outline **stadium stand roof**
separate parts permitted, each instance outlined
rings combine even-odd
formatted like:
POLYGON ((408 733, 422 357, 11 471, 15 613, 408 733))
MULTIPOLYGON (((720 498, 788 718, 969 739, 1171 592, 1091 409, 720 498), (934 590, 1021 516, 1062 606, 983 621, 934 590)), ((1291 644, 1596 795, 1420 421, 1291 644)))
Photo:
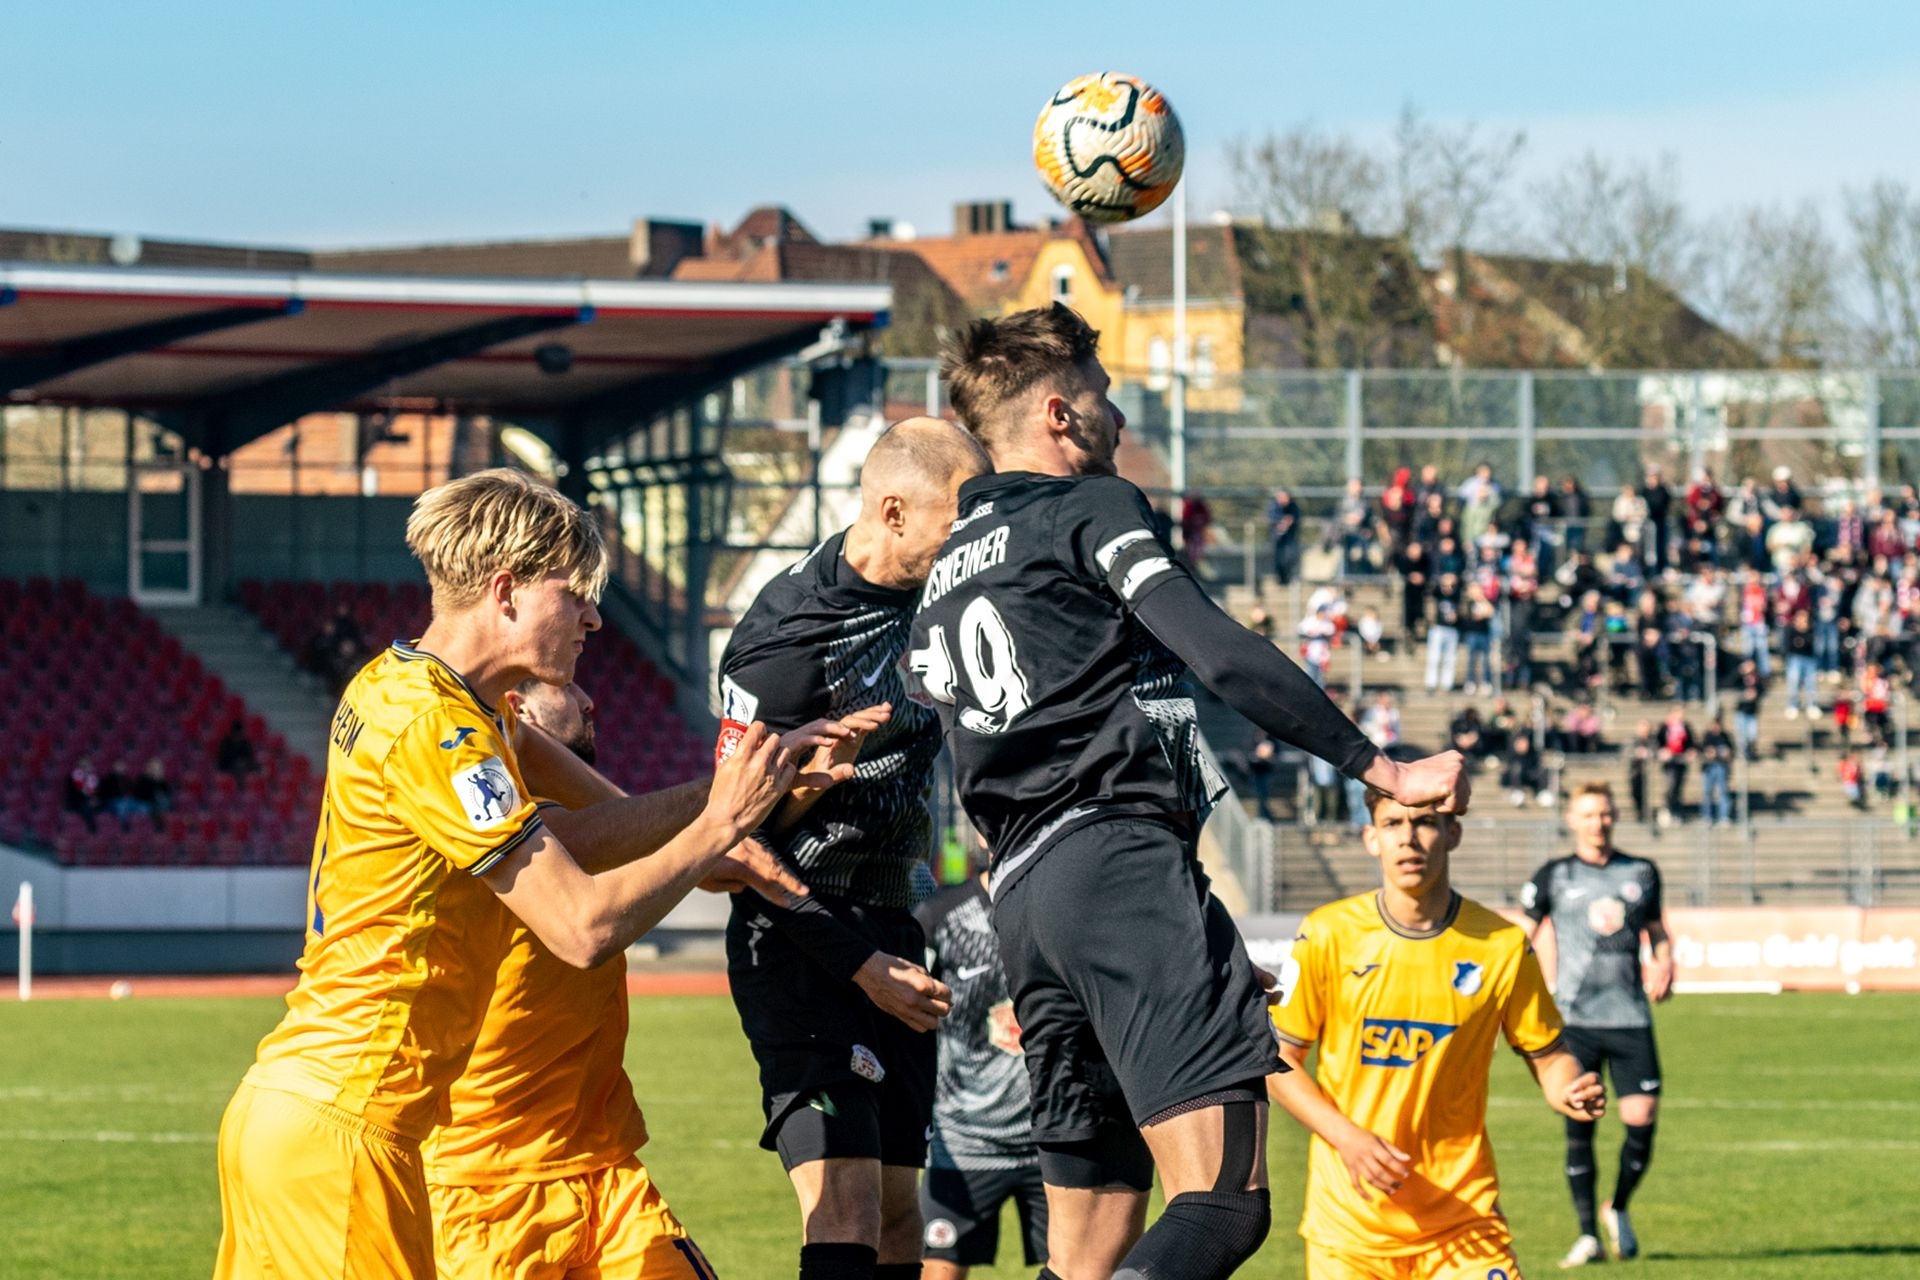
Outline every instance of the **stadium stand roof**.
POLYGON ((886 283, 677 281, 652 279, 513 278, 304 270, 85 265, 0 260, 0 402, 122 407, 151 412, 177 426, 190 443, 216 456, 310 411, 386 407, 399 403, 555 423, 576 442, 588 442, 815 342, 829 324, 854 332, 885 326, 892 295, 886 283))

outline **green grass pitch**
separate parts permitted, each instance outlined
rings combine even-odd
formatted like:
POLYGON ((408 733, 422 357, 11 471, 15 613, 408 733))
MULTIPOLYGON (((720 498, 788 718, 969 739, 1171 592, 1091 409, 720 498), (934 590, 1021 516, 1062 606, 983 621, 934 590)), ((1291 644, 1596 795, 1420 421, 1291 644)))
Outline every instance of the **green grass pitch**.
MULTIPOLYGON (((1647 1255, 1635 1268, 1650 1277, 1844 1277, 1848 1280, 1920 1275, 1920 995, 1683 997, 1660 1013, 1667 1090, 1655 1162, 1634 1205, 1647 1255)), ((0 1277, 190 1277, 208 1275, 219 1230, 213 1139, 223 1105, 281 1004, 265 1000, 141 1000, 120 1003, 58 1002, 0 1006, 0 1277)), ((755 1280, 793 1275, 797 1217, 776 1160, 754 1146, 759 1119, 752 1067, 728 1002, 710 997, 636 1000, 628 1061, 655 1138, 644 1153, 660 1185, 724 1277, 755 1280)), ((1536 1277, 1550 1273, 1573 1233, 1562 1177, 1560 1123, 1541 1104, 1519 1062, 1498 1054, 1491 1122, 1523 1265, 1536 1277)), ((1298 1277, 1302 1247, 1294 1232, 1303 1188, 1304 1138, 1288 1119, 1277 1118, 1271 1147, 1277 1228, 1246 1276, 1298 1277)), ((1610 1187, 1619 1130, 1611 1118, 1602 1133, 1602 1197, 1610 1187)), ((1029 1276, 1026 1268, 1004 1265, 979 1276, 1029 1276)))

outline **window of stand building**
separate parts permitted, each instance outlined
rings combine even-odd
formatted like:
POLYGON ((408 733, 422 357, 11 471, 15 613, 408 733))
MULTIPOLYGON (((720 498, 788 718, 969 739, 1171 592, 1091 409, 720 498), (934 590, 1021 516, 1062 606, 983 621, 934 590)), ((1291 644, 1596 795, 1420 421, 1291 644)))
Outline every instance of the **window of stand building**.
POLYGON ((1072 284, 1074 272, 1071 265, 1061 264, 1053 269, 1051 277, 1051 299, 1057 303, 1070 305, 1072 300, 1072 284))
POLYGON ((1147 384, 1150 389, 1163 390, 1170 385, 1171 359, 1171 351, 1169 342, 1165 337, 1155 336, 1150 340, 1148 350, 1148 375, 1147 384))

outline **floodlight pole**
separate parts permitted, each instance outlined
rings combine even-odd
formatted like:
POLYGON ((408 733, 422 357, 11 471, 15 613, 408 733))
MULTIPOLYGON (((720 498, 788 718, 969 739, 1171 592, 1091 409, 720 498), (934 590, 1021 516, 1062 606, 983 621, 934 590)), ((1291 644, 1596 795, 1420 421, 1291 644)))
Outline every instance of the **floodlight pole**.
POLYGON ((1175 498, 1184 506, 1187 488, 1186 429, 1186 389, 1188 372, 1187 303, 1187 215, 1186 190, 1183 182, 1176 186, 1173 196, 1173 338, 1170 419, 1169 481, 1175 498))

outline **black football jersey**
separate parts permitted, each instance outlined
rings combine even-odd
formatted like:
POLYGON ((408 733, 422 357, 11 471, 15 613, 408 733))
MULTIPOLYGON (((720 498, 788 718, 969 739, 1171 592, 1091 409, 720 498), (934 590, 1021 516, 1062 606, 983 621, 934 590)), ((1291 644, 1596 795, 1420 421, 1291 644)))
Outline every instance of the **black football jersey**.
POLYGON ((1157 534, 1145 495, 1127 481, 1111 476, 1062 477, 1006 472, 970 480, 961 489, 958 519, 921 593, 909 661, 920 692, 939 709, 953 760, 960 800, 991 848, 993 889, 996 894, 1057 836, 1098 817, 1165 816, 1197 826, 1227 787, 1202 753, 1184 664, 1128 611, 1164 582, 1185 574, 1157 534))
POLYGON ((940 891, 914 910, 927 938, 926 968, 952 990, 951 1010, 938 1026, 938 1059, 930 1162, 934 1167, 1001 1169, 1022 1167, 1038 1159, 1031 1135, 1030 1087, 1009 988, 989 914, 987 895, 976 878, 940 891))
POLYGON ((1642 931, 1660 922, 1664 911, 1661 877, 1653 861, 1616 852, 1598 867, 1570 854, 1544 863, 1521 889, 1520 904, 1533 922, 1552 919, 1556 954, 1555 997, 1567 1025, 1587 1027, 1644 1027, 1652 1024, 1651 1011, 1643 985, 1640 956, 1642 931))
POLYGON ((916 592, 868 583, 845 561, 843 531, 765 586, 734 631, 720 663, 724 753, 731 738, 756 719, 783 733, 822 717, 839 717, 882 702, 892 703, 892 718, 864 742, 853 779, 826 791, 797 825, 782 834, 760 833, 812 889, 876 907, 909 908, 915 903, 913 869, 930 855, 932 823, 928 804, 940 737, 937 715, 907 697, 900 663, 908 642, 916 592))

